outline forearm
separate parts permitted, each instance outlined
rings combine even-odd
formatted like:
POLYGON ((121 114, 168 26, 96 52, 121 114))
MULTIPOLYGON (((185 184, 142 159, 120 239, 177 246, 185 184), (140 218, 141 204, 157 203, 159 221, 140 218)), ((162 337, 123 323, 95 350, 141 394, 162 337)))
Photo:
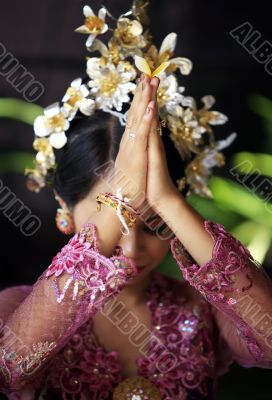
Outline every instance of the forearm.
MULTIPOLYGON (((183 274, 184 279, 186 280, 205 297, 205 299, 215 306, 218 311, 216 315, 221 333, 229 344, 236 359, 241 361, 243 365, 271 367, 272 357, 271 344, 272 310, 271 306, 272 294, 272 287, 271 282, 262 268, 257 268, 256 263, 247 249, 221 225, 208 221, 203 221, 204 228, 212 239, 213 244, 210 258, 201 266, 196 262, 197 256, 191 254, 192 250, 187 250, 185 246, 193 248, 184 240, 185 245, 176 237, 171 243, 172 253, 183 274), (241 346, 241 339, 246 346, 241 346)), ((204 251, 202 246, 199 246, 198 252, 204 251)))
POLYGON ((192 208, 178 192, 176 192, 156 204, 156 211, 166 223, 190 254, 200 266, 204 264, 211 259, 213 246, 214 244, 213 240, 204 227, 204 220, 199 213, 192 208))
POLYGON ((114 249, 120 240, 122 234, 121 229, 122 225, 115 211, 107 206, 103 206, 100 212, 96 212, 89 218, 88 222, 96 225, 98 233, 100 253, 106 257, 110 257, 113 253, 114 249))
POLYGON ((96 313, 111 297, 116 296, 125 285, 129 279, 136 275, 137 271, 135 264, 125 257, 120 248, 120 254, 107 259, 99 251, 99 243, 94 225, 85 225, 54 258, 51 264, 34 285, 31 292, 13 313, 9 315, 5 325, 0 327, 0 391, 18 388, 31 378, 36 376, 65 344, 79 327, 96 313), (36 360, 35 366, 32 360, 36 360))

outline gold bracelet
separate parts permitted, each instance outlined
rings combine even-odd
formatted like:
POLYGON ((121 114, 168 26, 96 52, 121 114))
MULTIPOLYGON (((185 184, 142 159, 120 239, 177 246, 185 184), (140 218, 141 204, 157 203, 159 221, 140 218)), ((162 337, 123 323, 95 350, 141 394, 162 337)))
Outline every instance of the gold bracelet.
MULTIPOLYGON (((97 208, 98 213, 101 209, 101 204, 103 204, 113 208, 114 208, 116 212, 120 202, 117 202, 119 201, 115 199, 115 196, 111 197, 111 195, 107 193, 101 193, 96 197, 97 207, 97 208)), ((128 220, 128 227, 134 227, 136 223, 136 217, 129 211, 127 209, 123 203, 120 206, 120 211, 123 217, 128 220)))

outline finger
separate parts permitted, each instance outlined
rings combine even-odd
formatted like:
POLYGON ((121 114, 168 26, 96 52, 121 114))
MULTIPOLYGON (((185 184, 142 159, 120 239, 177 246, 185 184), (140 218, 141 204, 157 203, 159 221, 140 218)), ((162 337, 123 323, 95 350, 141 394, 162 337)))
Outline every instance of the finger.
POLYGON ((137 150, 136 153, 141 154, 141 150, 145 150, 147 149, 148 137, 150 133, 151 129, 151 126, 154 118, 155 112, 155 103, 152 99, 147 105, 144 115, 142 116, 140 124, 139 124, 136 137, 132 140, 129 140, 130 143, 133 143, 133 150, 137 150))
POLYGON ((150 78, 143 74, 142 78, 138 85, 137 94, 137 98, 134 102, 129 113, 129 117, 128 122, 126 126, 125 135, 126 136, 128 132, 132 131, 133 132, 137 132, 141 120, 144 114, 151 99, 152 94, 152 90, 150 84, 150 78))
MULTIPOLYGON (((146 75, 142 83, 142 90, 139 103, 138 103, 136 108, 133 110, 133 114, 132 121, 126 128, 125 132, 125 136, 129 140, 125 140, 125 147, 128 142, 130 147, 131 140, 128 138, 134 135, 138 138, 143 135, 145 138, 146 132, 142 127, 146 125, 147 119, 145 114, 149 112, 149 108, 152 108, 152 117, 154 112, 153 109, 155 109, 155 101, 149 107, 149 104, 152 99, 152 89, 150 84, 150 80, 146 75)), ((151 121, 149 124, 149 130, 151 125, 151 121)))
POLYGON ((133 116, 135 112, 135 109, 137 109, 137 106, 140 100, 142 92, 142 83, 145 76, 143 73, 137 82, 137 84, 134 96, 128 113, 127 125, 128 129, 130 125, 131 127, 133 120, 133 116))
POLYGON ((148 125, 150 131, 151 126, 151 122, 154 114, 155 107, 155 103, 154 101, 149 105, 152 99, 152 88, 150 84, 150 78, 144 74, 144 78, 139 83, 139 99, 132 109, 131 112, 129 124, 127 125, 121 142, 124 147, 132 147, 132 142, 134 146, 134 140, 137 136, 137 142, 145 145, 146 135, 146 126, 148 125))
POLYGON ((163 162, 164 164, 166 161, 166 157, 164 145, 162 138, 159 133, 158 129, 161 129, 161 126, 157 124, 157 122, 152 124, 150 131, 150 135, 148 137, 148 154, 150 162, 154 165, 159 165, 163 162))
POLYGON ((142 91, 142 83, 145 77, 145 73, 144 75, 143 73, 137 81, 137 84, 135 92, 130 108, 130 110, 133 110, 137 105, 140 99, 142 91))
POLYGON ((145 75, 144 79, 141 83, 142 87, 142 90, 139 103, 137 104, 137 108, 133 111, 135 111, 134 122, 134 127, 137 131, 141 123, 141 121, 147 109, 149 103, 152 99, 152 88, 150 84, 150 79, 149 77, 145 75))
POLYGON ((151 79, 150 84, 151 85, 153 90, 152 93, 152 99, 156 101, 157 101, 157 94, 158 88, 160 84, 160 79, 157 77, 155 77, 151 79))
POLYGON ((140 102, 140 98, 142 93, 142 82, 144 78, 145 74, 142 74, 140 78, 137 80, 137 84, 135 92, 130 108, 128 112, 127 122, 126 125, 125 130, 121 139, 120 143, 120 147, 125 145, 125 143, 127 140, 127 133, 133 129, 133 125, 135 125, 135 121, 133 118, 134 114, 135 116, 135 111, 137 108, 138 103, 140 102))
POLYGON ((163 142, 160 134, 161 130, 161 125, 159 119, 158 111, 157 96, 158 89, 160 82, 159 78, 157 77, 156 77, 151 80, 151 85, 153 89, 152 98, 157 100, 156 101, 156 108, 155 117, 152 122, 150 136, 149 134, 148 146, 152 148, 149 150, 158 154, 158 150, 161 151, 165 148, 164 147, 163 142))
POLYGON ((160 127, 158 111, 157 97, 158 89, 160 82, 159 78, 157 77, 152 78, 152 79, 150 83, 152 88, 152 98, 156 103, 156 110, 155 117, 153 120, 153 122, 151 128, 152 132, 156 131, 158 134, 158 130, 160 127))
MULTIPOLYGON (((157 110, 158 111, 158 89, 160 82, 159 78, 157 77, 153 77, 150 83, 150 84, 152 88, 152 98, 156 103, 156 108, 157 110)), ((159 113, 157 112, 157 114, 159 113)))

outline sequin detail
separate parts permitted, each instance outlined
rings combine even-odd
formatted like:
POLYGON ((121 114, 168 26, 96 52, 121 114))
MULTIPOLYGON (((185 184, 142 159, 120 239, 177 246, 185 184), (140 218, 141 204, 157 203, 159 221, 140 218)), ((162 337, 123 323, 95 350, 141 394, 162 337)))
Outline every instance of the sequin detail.
MULTIPOLYGON (((166 277, 158 273, 154 273, 148 292, 147 304, 152 316, 152 328, 149 341, 146 345, 147 351, 146 356, 140 356, 137 360, 138 376, 144 378, 158 388, 161 398, 165 400, 184 399, 191 394, 197 394, 199 399, 204 399, 212 389, 211 384, 214 366, 213 344, 210 340, 209 328, 211 321, 210 308, 205 301, 188 306, 187 301, 182 294, 184 284, 166 277)), ((90 320, 79 329, 61 352, 56 356, 48 377, 48 390, 52 391, 60 387, 63 394, 70 400, 69 394, 79 393, 91 400, 103 399, 110 400, 117 385, 123 380, 121 366, 118 353, 113 351, 109 352, 100 344, 93 332, 92 320, 90 320)), ((139 396, 138 392, 133 395, 139 396)))
POLYGON ((73 287, 71 296, 74 302, 79 295, 88 297, 88 301, 91 305, 95 300, 97 307, 99 304, 99 297, 103 303, 105 296, 101 294, 106 291, 106 295, 109 296, 124 285, 128 279, 137 274, 137 268, 133 261, 124 256, 121 248, 117 246, 112 257, 107 258, 100 254, 97 244, 97 233, 95 225, 86 223, 78 234, 76 234, 53 260, 45 275, 47 279, 53 276, 54 278, 52 282, 54 294, 58 303, 63 301, 71 286, 73 287), (59 288, 59 277, 65 273, 71 276, 67 278, 62 291, 59 288))
POLYGON ((249 262, 258 265, 248 250, 242 245, 240 241, 234 238, 231 234, 227 232, 223 225, 217 224, 210 221, 204 221, 205 230, 210 233, 214 240, 214 245, 211 260, 200 268, 183 246, 181 242, 176 238, 171 241, 171 247, 173 255, 177 262, 183 274, 184 278, 204 296, 208 301, 226 314, 236 325, 249 351, 255 360, 259 363, 264 357, 264 353, 256 340, 250 327, 243 319, 235 309, 237 303, 237 299, 231 296, 237 296, 251 288, 253 283, 251 270, 249 266, 249 262), (242 288, 237 283, 237 279, 241 274, 247 282, 242 288))
POLYGON ((185 279, 209 300, 227 302, 229 297, 225 296, 224 293, 231 292, 240 293, 249 289, 252 285, 252 279, 248 264, 249 260, 254 261, 249 251, 236 239, 228 233, 222 225, 213 223, 210 221, 205 221, 205 228, 215 240, 212 257, 203 267, 198 266, 184 247, 176 238, 172 240, 171 245, 172 251, 183 273, 185 279), (248 283, 243 288, 235 287, 236 276, 239 272, 243 272, 247 278, 248 283))
POLYGON ((19 366, 21 373, 22 371, 22 376, 26 375, 30 375, 34 373, 37 369, 41 367, 43 362, 45 361, 49 353, 56 347, 56 343, 54 342, 51 343, 47 342, 40 342, 32 345, 32 352, 28 353, 23 359, 19 366))

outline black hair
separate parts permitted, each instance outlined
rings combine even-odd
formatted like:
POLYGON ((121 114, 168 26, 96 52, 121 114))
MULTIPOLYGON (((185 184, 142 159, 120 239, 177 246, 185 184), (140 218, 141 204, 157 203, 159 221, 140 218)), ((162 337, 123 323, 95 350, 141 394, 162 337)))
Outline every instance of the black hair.
MULTIPOLYGON (((105 165, 105 171, 109 162, 115 160, 119 150, 119 145, 124 131, 124 127, 120 125, 119 120, 114 116, 109 113, 101 111, 96 111, 92 116, 88 117, 80 115, 73 120, 67 132, 68 139, 67 143, 63 149, 58 151, 57 158, 57 167, 53 179, 53 187, 61 198, 64 200, 68 207, 73 208, 80 200, 84 199, 92 188, 99 181, 99 176, 95 171, 99 168, 101 173, 101 166, 105 165)), ((174 146, 167 129, 163 127, 163 138, 170 176, 176 185, 176 180, 184 176, 184 166, 182 160, 174 146)))

